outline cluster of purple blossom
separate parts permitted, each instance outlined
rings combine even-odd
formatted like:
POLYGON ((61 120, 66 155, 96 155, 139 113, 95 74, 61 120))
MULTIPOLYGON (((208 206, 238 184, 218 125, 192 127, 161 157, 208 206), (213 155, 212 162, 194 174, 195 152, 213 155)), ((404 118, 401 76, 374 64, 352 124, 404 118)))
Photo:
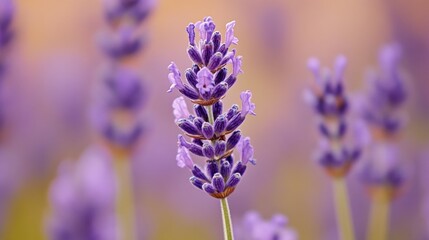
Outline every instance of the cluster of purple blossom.
POLYGON ((185 99, 181 97, 176 98, 173 103, 175 119, 176 123, 192 141, 188 141, 183 135, 178 135, 178 151, 176 159, 179 167, 186 167, 194 174, 190 179, 191 183, 198 188, 203 190, 215 198, 223 199, 232 193, 244 174, 248 162, 255 164, 253 157, 253 148, 250 144, 250 137, 242 137, 241 131, 237 129, 244 121, 248 114, 254 115, 255 104, 251 102, 252 95, 250 91, 241 92, 242 109, 235 104, 224 113, 222 99, 236 81, 238 74, 242 72, 241 68, 242 62, 241 56, 236 56, 236 50, 230 50, 231 44, 237 44, 238 40, 234 35, 235 20, 226 25, 226 33, 225 42, 221 44, 221 34, 215 30, 215 25, 211 17, 207 17, 202 21, 190 25, 186 29, 189 36, 189 43, 188 54, 194 65, 185 71, 187 83, 182 82, 181 74, 175 63, 171 63, 168 68, 170 72, 168 76, 171 86, 168 92, 176 89, 193 102, 195 115, 189 113, 185 99), (205 169, 203 169, 193 162, 189 152, 201 157, 206 158, 205 169), (240 160, 234 163, 233 149, 239 152, 240 160), (232 62, 232 73, 228 75, 226 65, 232 62), (196 43, 195 30, 199 32, 200 40, 196 43))

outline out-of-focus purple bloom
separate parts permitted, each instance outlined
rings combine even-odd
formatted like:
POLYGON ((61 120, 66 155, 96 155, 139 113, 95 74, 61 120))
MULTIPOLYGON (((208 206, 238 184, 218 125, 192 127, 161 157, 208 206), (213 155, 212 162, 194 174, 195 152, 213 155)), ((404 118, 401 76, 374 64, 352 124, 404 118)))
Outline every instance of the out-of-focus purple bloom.
POLYGON ((146 19, 146 18, 150 13, 154 7, 156 0, 104 0, 105 8, 105 15, 107 20, 113 24, 117 21, 119 21, 125 17, 131 19, 137 23, 139 23, 146 19))
POLYGON ((383 47, 380 53, 380 73, 370 75, 368 80, 369 90, 366 96, 366 100, 361 107, 362 115, 376 135, 373 136, 383 138, 393 136, 399 129, 403 123, 400 113, 401 107, 406 99, 406 90, 404 84, 403 78, 399 70, 399 60, 401 56, 401 50, 399 46, 392 44, 383 47))
POLYGON ((388 197, 392 198, 396 196, 405 179, 404 172, 401 165, 399 148, 398 144, 394 142, 396 136, 403 124, 401 113, 403 105, 406 99, 406 90, 404 86, 403 78, 399 71, 399 60, 401 55, 401 51, 398 45, 392 44, 383 47, 380 52, 380 73, 371 75, 369 81, 369 90, 360 106, 360 110, 364 119, 372 133, 371 143, 368 147, 369 154, 361 173, 363 181, 373 190, 381 189, 384 193, 387 188, 388 197))
POLYGON ((58 174, 51 186, 49 195, 52 211, 47 227, 49 238, 54 240, 73 239, 95 239, 102 240, 115 239, 116 224, 115 223, 115 182, 112 162, 107 153, 97 148, 90 148, 75 162, 63 162, 58 169, 58 174))
POLYGON ((334 71, 332 75, 326 69, 322 73, 320 69, 320 64, 318 60, 314 58, 309 59, 308 63, 308 67, 312 72, 316 81, 316 85, 314 89, 305 92, 305 99, 315 110, 319 117, 319 130, 322 137, 320 152, 318 158, 319 163, 324 166, 329 175, 336 177, 342 177, 347 175, 352 165, 358 158, 361 151, 360 146, 355 146, 352 148, 346 146, 344 137, 345 138, 348 126, 346 122, 346 116, 348 108, 348 101, 344 89, 343 77, 347 59, 343 56, 338 56, 335 62, 334 71))
POLYGON ((110 29, 109 34, 102 34, 100 44, 102 49, 107 56, 110 68, 104 72, 103 79, 103 87, 105 88, 94 113, 95 124, 97 129, 114 151, 121 154, 129 152, 131 148, 135 146, 142 134, 144 129, 138 115, 146 94, 145 89, 141 82, 141 78, 134 70, 122 66, 121 59, 133 57, 137 55, 142 47, 142 38, 139 32, 139 25, 153 8, 154 1, 150 0, 104 0, 105 12, 110 29))
POLYGON ((187 141, 184 136, 179 135, 177 161, 180 167, 188 167, 194 175, 189 179, 193 185, 216 198, 225 198, 232 193, 244 174, 248 162, 255 164, 253 156, 254 149, 250 144, 250 138, 242 138, 241 133, 237 128, 243 123, 247 114, 254 114, 255 104, 251 102, 251 91, 241 92, 242 106, 241 112, 236 104, 224 113, 223 104, 220 99, 224 97, 228 89, 235 83, 237 75, 242 72, 241 67, 242 61, 240 56, 235 57, 235 50, 228 49, 231 44, 236 44, 238 40, 233 34, 234 21, 227 25, 227 39, 225 43, 221 43, 221 34, 215 30, 215 25, 211 17, 206 17, 201 21, 194 24, 190 23, 186 29, 189 36, 189 43, 188 54, 194 65, 185 72, 187 83, 183 83, 180 72, 175 64, 171 63, 168 68, 170 72, 168 78, 172 84, 168 92, 175 88, 194 103, 195 115, 191 115, 187 110, 185 101, 183 97, 177 98, 173 104, 173 113, 177 124, 192 141, 187 141), (201 168, 191 160, 188 151, 198 156, 206 158, 205 168, 201 168), (241 147, 237 150, 242 160, 234 162, 233 152, 238 143, 241 147), (233 64, 232 72, 228 77, 226 66, 229 62, 233 64), (195 43, 195 29, 199 31, 200 40, 195 43))
POLYGON ((245 215, 242 221, 238 226, 237 231, 237 239, 240 240, 297 240, 298 237, 295 231, 287 226, 288 222, 287 218, 280 214, 273 215, 270 220, 266 220, 262 219, 258 212, 252 212, 245 213, 245 215))
POLYGON ((14 5, 12 0, 0 0, 0 49, 6 46, 12 38, 13 34, 11 27, 12 22, 14 15, 14 5))

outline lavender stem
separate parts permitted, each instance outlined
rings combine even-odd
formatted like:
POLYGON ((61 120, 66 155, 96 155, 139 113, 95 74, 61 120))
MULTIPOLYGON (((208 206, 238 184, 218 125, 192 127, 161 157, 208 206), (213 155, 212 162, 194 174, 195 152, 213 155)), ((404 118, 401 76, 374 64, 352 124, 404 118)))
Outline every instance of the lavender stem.
POLYGON ((233 232, 233 228, 231 219, 229 207, 228 203, 227 198, 223 198, 219 201, 221 201, 221 206, 223 225, 224 235, 224 239, 227 240, 234 240, 233 232))
POLYGON ((129 159, 116 159, 115 164, 115 168, 117 181, 116 212, 118 221, 119 229, 116 233, 119 235, 117 239, 132 240, 136 239, 135 232, 135 218, 134 199, 133 190, 131 165, 129 159))
POLYGON ((372 202, 370 219, 368 229, 368 235, 367 239, 370 240, 384 240, 388 239, 388 222, 390 210, 390 202, 389 200, 383 201, 379 201, 373 200, 372 202))
POLYGON ((336 211, 337 215, 337 219, 339 231, 339 235, 340 239, 345 240, 354 240, 354 233, 353 224, 350 211, 348 195, 346 181, 345 183, 345 178, 339 177, 341 178, 334 178, 333 180, 334 194, 336 211))

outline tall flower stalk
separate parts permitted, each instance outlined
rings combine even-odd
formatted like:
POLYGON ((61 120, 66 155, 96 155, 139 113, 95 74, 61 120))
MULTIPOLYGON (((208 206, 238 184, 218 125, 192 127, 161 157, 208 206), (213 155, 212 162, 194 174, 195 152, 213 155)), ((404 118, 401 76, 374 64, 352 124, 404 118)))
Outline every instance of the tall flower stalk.
POLYGON ((346 64, 346 58, 340 55, 336 60, 333 75, 327 70, 321 73, 319 61, 311 58, 308 62, 309 69, 313 72, 316 82, 315 87, 306 93, 306 99, 314 109, 319 119, 319 131, 321 135, 320 148, 318 157, 318 161, 331 178, 334 190, 334 195, 339 233, 339 237, 344 240, 354 240, 354 231, 345 178, 360 154, 360 148, 355 146, 351 147, 347 146, 346 141, 346 136, 348 125, 346 118, 349 106, 348 100, 346 96, 343 80, 343 76, 346 64))
POLYGON ((177 126, 183 131, 185 136, 178 134, 178 152, 176 158, 178 166, 182 168, 188 168, 192 174, 190 181, 193 185, 213 197, 220 199, 224 233, 224 239, 229 240, 234 239, 233 229, 227 197, 233 192, 243 176, 249 162, 255 164, 253 156, 254 151, 249 137, 242 137, 241 131, 237 129, 244 121, 248 114, 254 115, 255 106, 251 101, 252 95, 250 91, 245 91, 240 94, 242 105, 241 109, 235 104, 224 113, 222 100, 228 91, 235 83, 239 74, 241 73, 242 57, 236 55, 235 49, 230 50, 231 46, 237 44, 238 40, 234 35, 235 21, 229 22, 226 26, 225 42, 221 43, 221 34, 215 30, 215 25, 211 17, 206 17, 201 21, 189 24, 186 29, 189 37, 188 55, 194 64, 184 72, 187 82, 183 83, 181 73, 173 61, 168 67, 169 71, 168 79, 172 82, 169 91, 176 89, 193 103, 194 114, 190 114, 184 96, 176 98, 173 103, 173 111, 177 126), (206 159, 204 169, 193 162, 189 152, 206 159), (232 64, 232 72, 228 75, 227 64, 232 64), (234 151, 240 156, 239 161, 235 160, 234 151), (200 40, 196 41, 196 30, 199 34, 200 40))
POLYGON ((398 195, 404 180, 404 175, 403 170, 400 164, 400 152, 397 142, 399 132, 403 125, 403 120, 401 111, 406 98, 406 90, 404 86, 403 78, 398 70, 399 60, 401 55, 399 46, 395 45, 387 45, 380 51, 380 63, 381 73, 370 75, 369 84, 369 91, 365 97, 365 101, 362 106, 361 112, 371 131, 372 135, 368 158, 362 172, 362 178, 370 193, 372 203, 370 219, 368 229, 368 240, 380 240, 389 239, 388 234, 388 229, 390 205, 394 198, 398 195))
POLYGON ((116 205, 117 215, 120 220, 121 231, 118 231, 118 239, 136 239, 134 200, 132 175, 130 157, 133 151, 138 145, 144 131, 143 124, 140 118, 141 107, 144 102, 145 90, 141 82, 141 78, 129 63, 139 54, 144 45, 143 39, 140 27, 151 11, 154 4, 154 0, 104 0, 105 17, 109 30, 101 34, 99 43, 106 57, 107 66, 102 74, 103 88, 100 92, 101 97, 94 115, 99 132, 115 156, 115 166, 118 189, 116 205))

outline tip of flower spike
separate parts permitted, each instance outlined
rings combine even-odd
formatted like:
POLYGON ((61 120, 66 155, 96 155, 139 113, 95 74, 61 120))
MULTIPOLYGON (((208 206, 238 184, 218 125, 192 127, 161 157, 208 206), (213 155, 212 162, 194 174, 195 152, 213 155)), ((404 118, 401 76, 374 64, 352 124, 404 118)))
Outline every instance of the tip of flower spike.
POLYGON ((319 75, 320 65, 320 63, 318 59, 314 57, 312 57, 308 59, 307 64, 308 69, 313 72, 314 75, 319 75))
POLYGON ((402 52, 400 45, 395 43, 390 43, 392 44, 385 45, 381 50, 379 56, 379 60, 382 67, 384 71, 389 72, 393 70, 396 66, 398 63, 401 56, 402 52))

